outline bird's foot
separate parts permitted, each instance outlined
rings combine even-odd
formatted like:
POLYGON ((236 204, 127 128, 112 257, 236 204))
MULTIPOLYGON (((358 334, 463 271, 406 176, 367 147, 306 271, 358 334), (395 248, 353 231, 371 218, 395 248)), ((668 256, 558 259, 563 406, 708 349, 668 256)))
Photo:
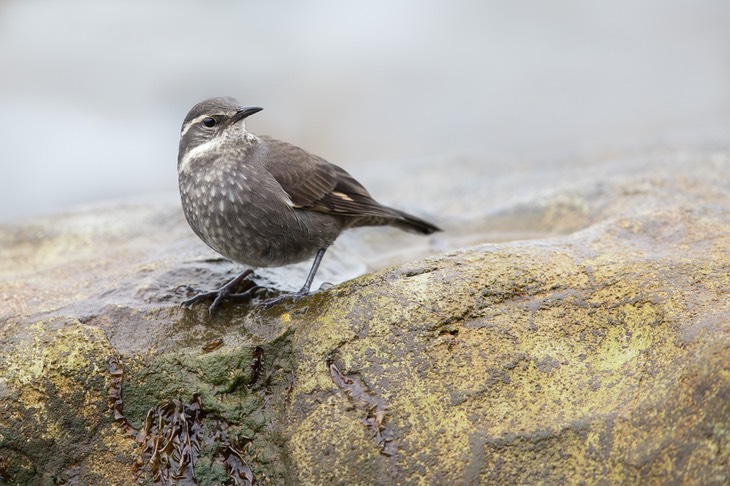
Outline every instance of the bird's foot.
POLYGON ((302 289, 295 293, 285 294, 266 300, 260 304, 263 308, 267 310, 274 306, 283 302, 283 301, 290 300, 294 303, 304 297, 309 296, 309 289, 302 289))
POLYGON ((265 301, 261 304, 265 309, 269 309, 275 305, 281 303, 282 301, 290 299, 295 302, 308 295, 315 275, 318 269, 326 249, 327 248, 320 248, 316 254, 313 263, 303 287, 298 292, 291 294, 285 294, 265 301))
POLYGON ((229 289, 223 287, 217 290, 200 293, 182 302, 181 306, 191 309, 193 305, 203 301, 213 301, 209 308, 209 314, 212 316, 223 302, 233 302, 248 301, 254 292, 261 287, 256 286, 240 293, 231 293, 229 289))
MULTIPOLYGON (((232 293, 232 289, 236 287, 239 283, 253 272, 249 269, 244 272, 217 290, 204 292, 199 293, 193 297, 182 302, 181 306, 191 308, 195 304, 202 301, 213 300, 209 308, 209 313, 212 316, 221 304, 226 301, 237 301, 250 300, 251 296, 259 287, 255 285, 241 293, 232 293)), ((189 291, 192 288, 188 287, 189 291)))

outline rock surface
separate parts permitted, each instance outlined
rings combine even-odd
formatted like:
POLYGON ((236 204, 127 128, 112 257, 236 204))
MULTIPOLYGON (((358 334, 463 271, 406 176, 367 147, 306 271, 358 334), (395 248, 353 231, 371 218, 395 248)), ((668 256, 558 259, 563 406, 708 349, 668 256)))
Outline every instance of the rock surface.
MULTIPOLYGON (((216 259, 190 234, 175 204, 108 206, 1 228, 0 237, 0 484, 123 484, 177 481, 181 484, 326 484, 663 483, 728 484, 730 475, 730 160, 725 154, 699 155, 682 171, 651 173, 645 170, 566 189, 490 213, 457 220, 448 234, 422 242, 418 254, 443 253, 406 264, 397 254, 386 261, 400 264, 323 290, 295 304, 264 311, 249 304, 229 305, 211 319, 203 305, 190 310, 179 308, 188 284, 214 287, 236 271, 232 264, 216 259), (530 233, 540 239, 455 249, 466 242, 494 239, 484 228, 507 235, 530 233)), ((392 232, 381 242, 368 232, 356 235, 372 242, 372 255, 361 254, 351 272, 370 270, 381 248, 416 241, 392 232)), ((289 274, 272 272, 259 274, 264 283, 289 274)), ((346 250, 338 250, 333 261, 352 260, 346 250)))

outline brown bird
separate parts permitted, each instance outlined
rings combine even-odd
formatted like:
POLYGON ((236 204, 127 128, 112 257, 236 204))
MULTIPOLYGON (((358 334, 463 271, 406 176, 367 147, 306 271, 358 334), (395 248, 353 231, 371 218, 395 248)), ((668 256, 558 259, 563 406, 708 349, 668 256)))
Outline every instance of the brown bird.
MULTIPOLYGON (((250 298, 251 290, 235 295, 231 290, 258 267, 274 267, 300 262, 314 257, 313 264, 302 289, 292 296, 296 299, 307 294, 326 250, 345 229, 363 226, 391 225, 409 232, 429 234, 440 230, 436 226, 402 211, 385 206, 374 200, 365 188, 343 169, 294 145, 265 136, 256 135, 246 130, 245 119, 263 109, 259 107, 241 107, 235 99, 228 97, 208 99, 194 106, 187 115, 182 125, 178 158, 179 187, 184 214, 193 231, 210 247, 228 259, 250 267, 218 290, 200 294, 182 303, 189 307, 202 300, 213 299, 209 310, 212 315, 223 301, 250 298)), ((264 303, 268 307, 288 296, 283 296, 264 303)))

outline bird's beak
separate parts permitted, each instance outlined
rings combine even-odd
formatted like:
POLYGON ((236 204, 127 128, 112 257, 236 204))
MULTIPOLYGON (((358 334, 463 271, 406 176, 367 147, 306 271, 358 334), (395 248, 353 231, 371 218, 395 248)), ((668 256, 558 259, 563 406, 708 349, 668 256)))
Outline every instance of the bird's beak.
POLYGON ((242 107, 235 113, 231 119, 231 123, 235 123, 245 119, 249 116, 263 110, 263 107, 251 106, 249 107, 242 107))

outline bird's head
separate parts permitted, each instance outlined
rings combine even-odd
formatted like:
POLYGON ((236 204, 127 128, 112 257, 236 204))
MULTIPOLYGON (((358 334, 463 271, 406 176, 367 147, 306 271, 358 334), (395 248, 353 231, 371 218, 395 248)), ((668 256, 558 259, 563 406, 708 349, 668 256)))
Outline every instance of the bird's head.
POLYGON ((197 104, 189 111, 182 124, 178 157, 178 171, 182 170, 189 161, 206 153, 214 153, 230 143, 236 144, 236 138, 242 143, 247 142, 248 136, 245 126, 245 118, 264 109, 256 106, 248 106, 242 107, 233 97, 218 97, 205 100, 197 104))

